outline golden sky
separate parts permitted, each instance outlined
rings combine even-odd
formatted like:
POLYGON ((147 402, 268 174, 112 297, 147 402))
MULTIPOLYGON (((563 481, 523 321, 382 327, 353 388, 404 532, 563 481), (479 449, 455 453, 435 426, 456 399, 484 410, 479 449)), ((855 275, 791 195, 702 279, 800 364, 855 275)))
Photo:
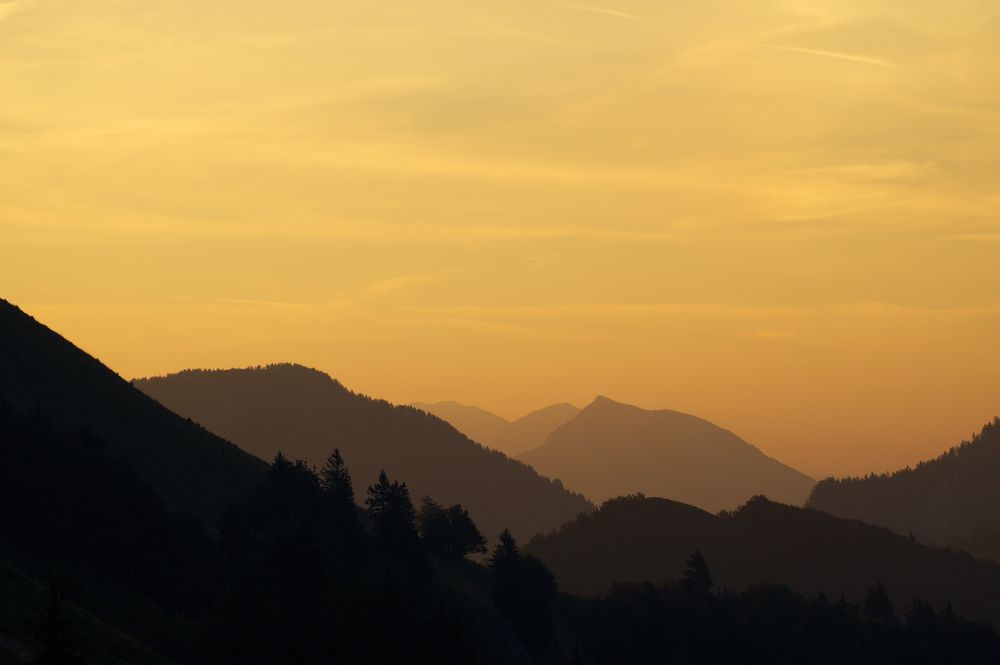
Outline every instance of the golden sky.
POLYGON ((354 388, 396 401, 459 399, 511 417, 554 401, 585 404, 598 393, 646 407, 690 411, 732 429, 771 454, 813 475, 886 470, 938 453, 1000 413, 1000 6, 993 0, 700 0, 694 3, 653 0, 283 0, 8 0, 0 5, 0 293, 129 377, 208 367, 296 361, 326 370, 354 388))

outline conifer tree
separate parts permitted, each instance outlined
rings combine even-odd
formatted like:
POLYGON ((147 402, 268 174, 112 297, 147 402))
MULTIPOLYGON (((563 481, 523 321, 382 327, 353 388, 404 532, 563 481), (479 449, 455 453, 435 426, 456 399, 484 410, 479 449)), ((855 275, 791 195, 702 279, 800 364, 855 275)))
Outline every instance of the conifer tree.
POLYGON ((880 623, 891 623, 895 621, 895 614, 892 602, 881 581, 874 586, 869 588, 862 605, 862 614, 870 620, 880 623))
POLYGON ((693 595, 705 597, 710 596, 714 583, 708 564, 700 550, 696 550, 688 558, 685 569, 682 574, 681 584, 684 589, 693 595))
POLYGON ((329 513, 331 527, 340 548, 340 553, 346 555, 357 554, 362 547, 363 535, 354 500, 353 483, 348 469, 339 449, 334 449, 320 473, 320 484, 329 513))
POLYGON ((513 624, 525 644, 534 651, 539 652, 551 641, 554 630, 550 606, 555 597, 557 588, 551 571, 537 558, 521 553, 512 534, 506 528, 501 534, 488 563, 493 576, 493 595, 496 606, 513 624))
POLYGON ((35 661, 35 665, 81 665, 86 662, 77 634, 72 624, 71 617, 65 606, 64 598, 50 580, 47 591, 46 603, 37 619, 31 627, 31 632, 40 645, 40 648, 35 661))
POLYGON ((420 544, 415 522, 417 516, 406 484, 395 481, 390 482, 386 473, 382 469, 376 483, 368 488, 367 493, 366 506, 374 521, 379 538, 385 543, 402 551, 411 551, 420 544))
POLYGON ((334 448, 333 453, 329 456, 320 474, 322 488, 336 505, 354 505, 354 496, 352 480, 349 471, 339 450, 334 448))
POLYGON ((468 512, 459 504, 444 508, 429 497, 424 497, 418 519, 421 537, 427 549, 447 558, 460 559, 471 553, 485 552, 485 539, 479 531, 468 512))

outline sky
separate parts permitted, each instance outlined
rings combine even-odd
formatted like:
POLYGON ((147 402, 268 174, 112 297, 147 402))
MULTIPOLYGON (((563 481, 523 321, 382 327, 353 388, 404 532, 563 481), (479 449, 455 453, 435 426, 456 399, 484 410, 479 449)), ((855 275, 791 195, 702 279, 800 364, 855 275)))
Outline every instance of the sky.
POLYGON ((598 394, 643 406, 694 412, 736 432, 768 453, 816 477, 885 471, 939 454, 1000 413, 1000 6, 991 0, 703 0, 699 2, 518 0, 173 0, 0 0, 0 293, 128 378, 197 367, 226 367, 292 361, 320 368, 357 390, 399 402, 455 399, 513 417, 556 401, 585 405, 598 394))

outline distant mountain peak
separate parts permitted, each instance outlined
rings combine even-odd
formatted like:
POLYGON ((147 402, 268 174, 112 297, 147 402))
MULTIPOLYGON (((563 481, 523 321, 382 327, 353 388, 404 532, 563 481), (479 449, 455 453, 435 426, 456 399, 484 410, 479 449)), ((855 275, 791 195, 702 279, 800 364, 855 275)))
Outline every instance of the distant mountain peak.
POLYGON ((550 477, 555 477, 582 491, 594 502, 617 495, 638 492, 682 501, 713 511, 735 508, 756 494, 766 493, 786 502, 799 504, 805 500, 813 484, 812 479, 768 456, 732 432, 699 417, 672 410, 647 410, 599 395, 576 416, 552 431, 543 444, 522 454, 521 459, 550 477))

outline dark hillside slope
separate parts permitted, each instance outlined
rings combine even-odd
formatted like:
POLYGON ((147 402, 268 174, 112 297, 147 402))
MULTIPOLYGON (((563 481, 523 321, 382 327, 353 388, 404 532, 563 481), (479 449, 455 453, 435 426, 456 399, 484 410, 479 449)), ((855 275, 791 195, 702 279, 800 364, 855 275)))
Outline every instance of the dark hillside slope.
MULTIPOLYGON (((48 600, 48 590, 4 561, 0 560, 0 663, 21 663, 38 656, 39 645, 30 628, 37 620, 48 600)), ((91 665, 119 665, 124 662, 136 665, 172 665, 172 661, 148 649, 129 636, 69 602, 63 607, 70 627, 78 636, 81 648, 91 665)))
POLYGON ((925 546, 883 528, 831 516, 821 512, 773 503, 759 496, 734 512, 717 516, 671 501, 633 497, 606 502, 594 515, 581 517, 556 533, 533 540, 527 549, 551 567, 563 589, 584 595, 603 592, 616 582, 665 581, 679 578, 687 556, 699 549, 710 564, 717 586, 737 590, 761 583, 783 584, 810 597, 823 591, 832 602, 844 594, 848 600, 860 601, 869 587, 882 582, 900 609, 906 609, 915 597, 927 600, 940 609, 953 602, 955 611, 976 619, 1000 623, 1000 565, 961 553, 925 546))
POLYGON ((297 365, 277 365, 264 368, 210 371, 192 370, 164 377, 138 380, 134 384, 173 410, 192 419, 261 457, 270 458, 281 449, 289 458, 300 458, 320 467, 334 448, 340 449, 352 471, 359 500, 383 467, 391 477, 405 480, 415 498, 427 495, 444 504, 461 503, 490 538, 506 527, 523 539, 552 529, 594 507, 582 497, 541 476, 526 465, 474 443, 448 423, 410 406, 398 406, 351 392, 324 373, 297 365))
POLYGON ((807 506, 840 516, 857 518, 869 523, 884 526, 904 535, 912 534, 922 542, 966 548, 978 555, 997 557, 1000 553, 1000 418, 987 425, 974 437, 933 460, 889 474, 873 475, 862 478, 826 479, 816 485, 808 501, 807 506))
POLYGON ((0 300, 0 398, 17 411, 37 411, 49 419, 53 428, 71 437, 87 436, 102 447, 106 454, 127 464, 171 506, 189 511, 213 523, 227 507, 240 501, 265 472, 263 462, 159 405, 92 357, 6 301, 0 300))

